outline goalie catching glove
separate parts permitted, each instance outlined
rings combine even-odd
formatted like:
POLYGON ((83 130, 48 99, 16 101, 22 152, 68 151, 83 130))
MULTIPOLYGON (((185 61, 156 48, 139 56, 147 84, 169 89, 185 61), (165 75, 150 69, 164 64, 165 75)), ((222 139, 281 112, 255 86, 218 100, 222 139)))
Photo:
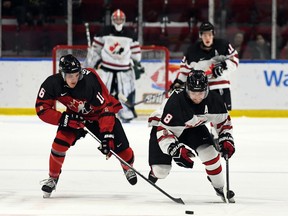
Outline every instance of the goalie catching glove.
POLYGON ((214 65, 213 70, 212 68, 212 73, 215 78, 216 78, 222 75, 224 70, 228 69, 227 68, 227 65, 225 61, 221 61, 223 62, 220 62, 214 65))
POLYGON ((85 121, 83 117, 77 114, 73 113, 71 113, 63 112, 61 117, 59 121, 59 126, 63 128, 63 129, 67 128, 76 129, 83 129, 85 125, 85 121))
POLYGON ((176 163, 178 165, 185 168, 193 168, 194 162, 189 158, 191 157, 195 157, 195 155, 181 143, 177 143, 172 143, 168 148, 168 152, 170 156, 172 156, 173 159, 176 163))
POLYGON ((219 137, 219 142, 220 152, 222 153, 222 157, 225 157, 223 156, 228 155, 228 159, 229 158, 234 154, 235 150, 233 138, 231 135, 232 134, 227 133, 225 134, 221 134, 219 137))
POLYGON ((110 157, 111 153, 110 154, 110 150, 114 150, 114 134, 110 133, 104 133, 100 135, 101 139, 101 143, 99 147, 98 148, 102 153, 108 157, 110 157))

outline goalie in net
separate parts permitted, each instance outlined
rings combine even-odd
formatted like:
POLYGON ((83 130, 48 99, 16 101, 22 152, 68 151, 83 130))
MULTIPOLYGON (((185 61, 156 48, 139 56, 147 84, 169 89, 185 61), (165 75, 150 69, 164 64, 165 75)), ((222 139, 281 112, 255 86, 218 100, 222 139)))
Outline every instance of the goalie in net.
MULTIPOLYGON (((116 9, 112 14, 111 19, 112 25, 103 29, 100 33, 94 36, 92 44, 88 49, 87 57, 83 64, 84 67, 96 68, 101 78, 111 94, 118 99, 118 94, 124 95, 132 105, 135 101, 135 82, 137 78, 139 78, 141 73, 144 73, 144 70, 140 63, 141 57, 141 49, 135 34, 124 26, 126 18, 125 13, 119 9, 116 9)), ((129 107, 122 103, 123 109, 119 112, 119 116, 122 122, 126 123, 137 117, 134 107, 129 107)))

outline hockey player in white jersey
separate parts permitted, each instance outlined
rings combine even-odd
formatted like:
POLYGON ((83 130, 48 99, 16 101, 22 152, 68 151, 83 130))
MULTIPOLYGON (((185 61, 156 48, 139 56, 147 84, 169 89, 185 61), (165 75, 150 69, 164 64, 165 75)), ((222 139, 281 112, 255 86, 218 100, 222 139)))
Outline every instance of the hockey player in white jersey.
MULTIPOLYGON (((135 82, 136 80, 135 73, 143 73, 144 71, 140 64, 141 58, 141 49, 135 33, 124 27, 126 18, 125 13, 119 9, 116 9, 112 14, 111 19, 112 25, 103 29, 100 33, 94 36, 92 46, 88 48, 88 52, 87 57, 84 63, 84 67, 98 68, 97 71, 110 93, 118 99, 118 94, 124 95, 132 105, 135 101, 135 82)), ((119 112, 119 116, 123 122, 128 122, 137 117, 137 115, 133 107, 131 108, 122 103, 123 109, 119 112)))
POLYGON ((234 192, 230 190, 226 192, 224 188, 225 183, 220 159, 220 155, 231 157, 235 151, 233 136, 233 128, 229 114, 220 95, 214 92, 209 92, 208 80, 203 70, 193 70, 188 75, 187 81, 184 89, 178 89, 174 90, 163 106, 163 108, 158 110, 151 115, 149 119, 149 123, 152 127, 149 143, 149 164, 151 168, 149 175, 149 180, 155 183, 159 179, 163 179, 168 176, 172 167, 172 158, 179 166, 190 169, 194 166, 193 157, 196 155, 191 151, 193 150, 204 164, 207 176, 217 194, 224 201, 234 202, 234 192), (208 130, 205 125, 206 122, 212 122, 216 129, 219 136, 219 152, 215 149, 213 140, 208 130))

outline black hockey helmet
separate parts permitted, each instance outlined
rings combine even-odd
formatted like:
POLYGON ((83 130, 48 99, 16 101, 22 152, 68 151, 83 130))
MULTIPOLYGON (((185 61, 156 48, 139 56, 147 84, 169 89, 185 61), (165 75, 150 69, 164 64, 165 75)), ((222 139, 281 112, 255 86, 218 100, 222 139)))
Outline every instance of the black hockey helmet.
POLYGON ((60 56, 59 67, 59 72, 64 73, 74 73, 81 72, 81 65, 77 58, 70 54, 66 55, 65 55, 61 57, 60 56))
POLYGON ((208 21, 204 22, 200 25, 199 30, 199 35, 201 36, 203 32, 207 31, 211 31, 213 34, 214 36, 214 32, 215 28, 214 30, 214 25, 208 21))
POLYGON ((205 71, 200 70, 196 70, 192 69, 190 73, 188 75, 186 85, 186 89, 187 91, 198 92, 207 91, 208 89, 208 79, 204 72, 205 71))
POLYGON ((70 54, 62 56, 61 55, 59 62, 59 71, 62 75, 62 76, 65 81, 65 74, 68 73, 80 73, 80 77, 79 80, 81 80, 83 76, 82 71, 81 65, 78 59, 72 55, 70 54))

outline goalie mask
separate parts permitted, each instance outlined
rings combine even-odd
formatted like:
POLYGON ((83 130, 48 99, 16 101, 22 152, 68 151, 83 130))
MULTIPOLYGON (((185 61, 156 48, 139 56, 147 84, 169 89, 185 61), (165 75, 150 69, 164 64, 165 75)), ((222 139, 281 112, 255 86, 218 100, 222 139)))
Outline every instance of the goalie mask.
POLYGON ((203 70, 191 70, 187 78, 186 86, 186 90, 187 94, 192 101, 197 104, 202 102, 202 100, 206 98, 208 94, 209 90, 208 85, 208 79, 203 70))
POLYGON ((70 54, 66 55, 65 55, 61 57, 60 56, 59 65, 59 71, 61 74, 64 80, 65 80, 65 75, 68 74, 76 73, 80 73, 79 79, 80 81, 83 77, 81 65, 77 58, 70 54))
POLYGON ((115 10, 112 14, 111 18, 112 24, 118 32, 122 31, 124 25, 126 20, 126 16, 124 12, 119 9, 115 10))

